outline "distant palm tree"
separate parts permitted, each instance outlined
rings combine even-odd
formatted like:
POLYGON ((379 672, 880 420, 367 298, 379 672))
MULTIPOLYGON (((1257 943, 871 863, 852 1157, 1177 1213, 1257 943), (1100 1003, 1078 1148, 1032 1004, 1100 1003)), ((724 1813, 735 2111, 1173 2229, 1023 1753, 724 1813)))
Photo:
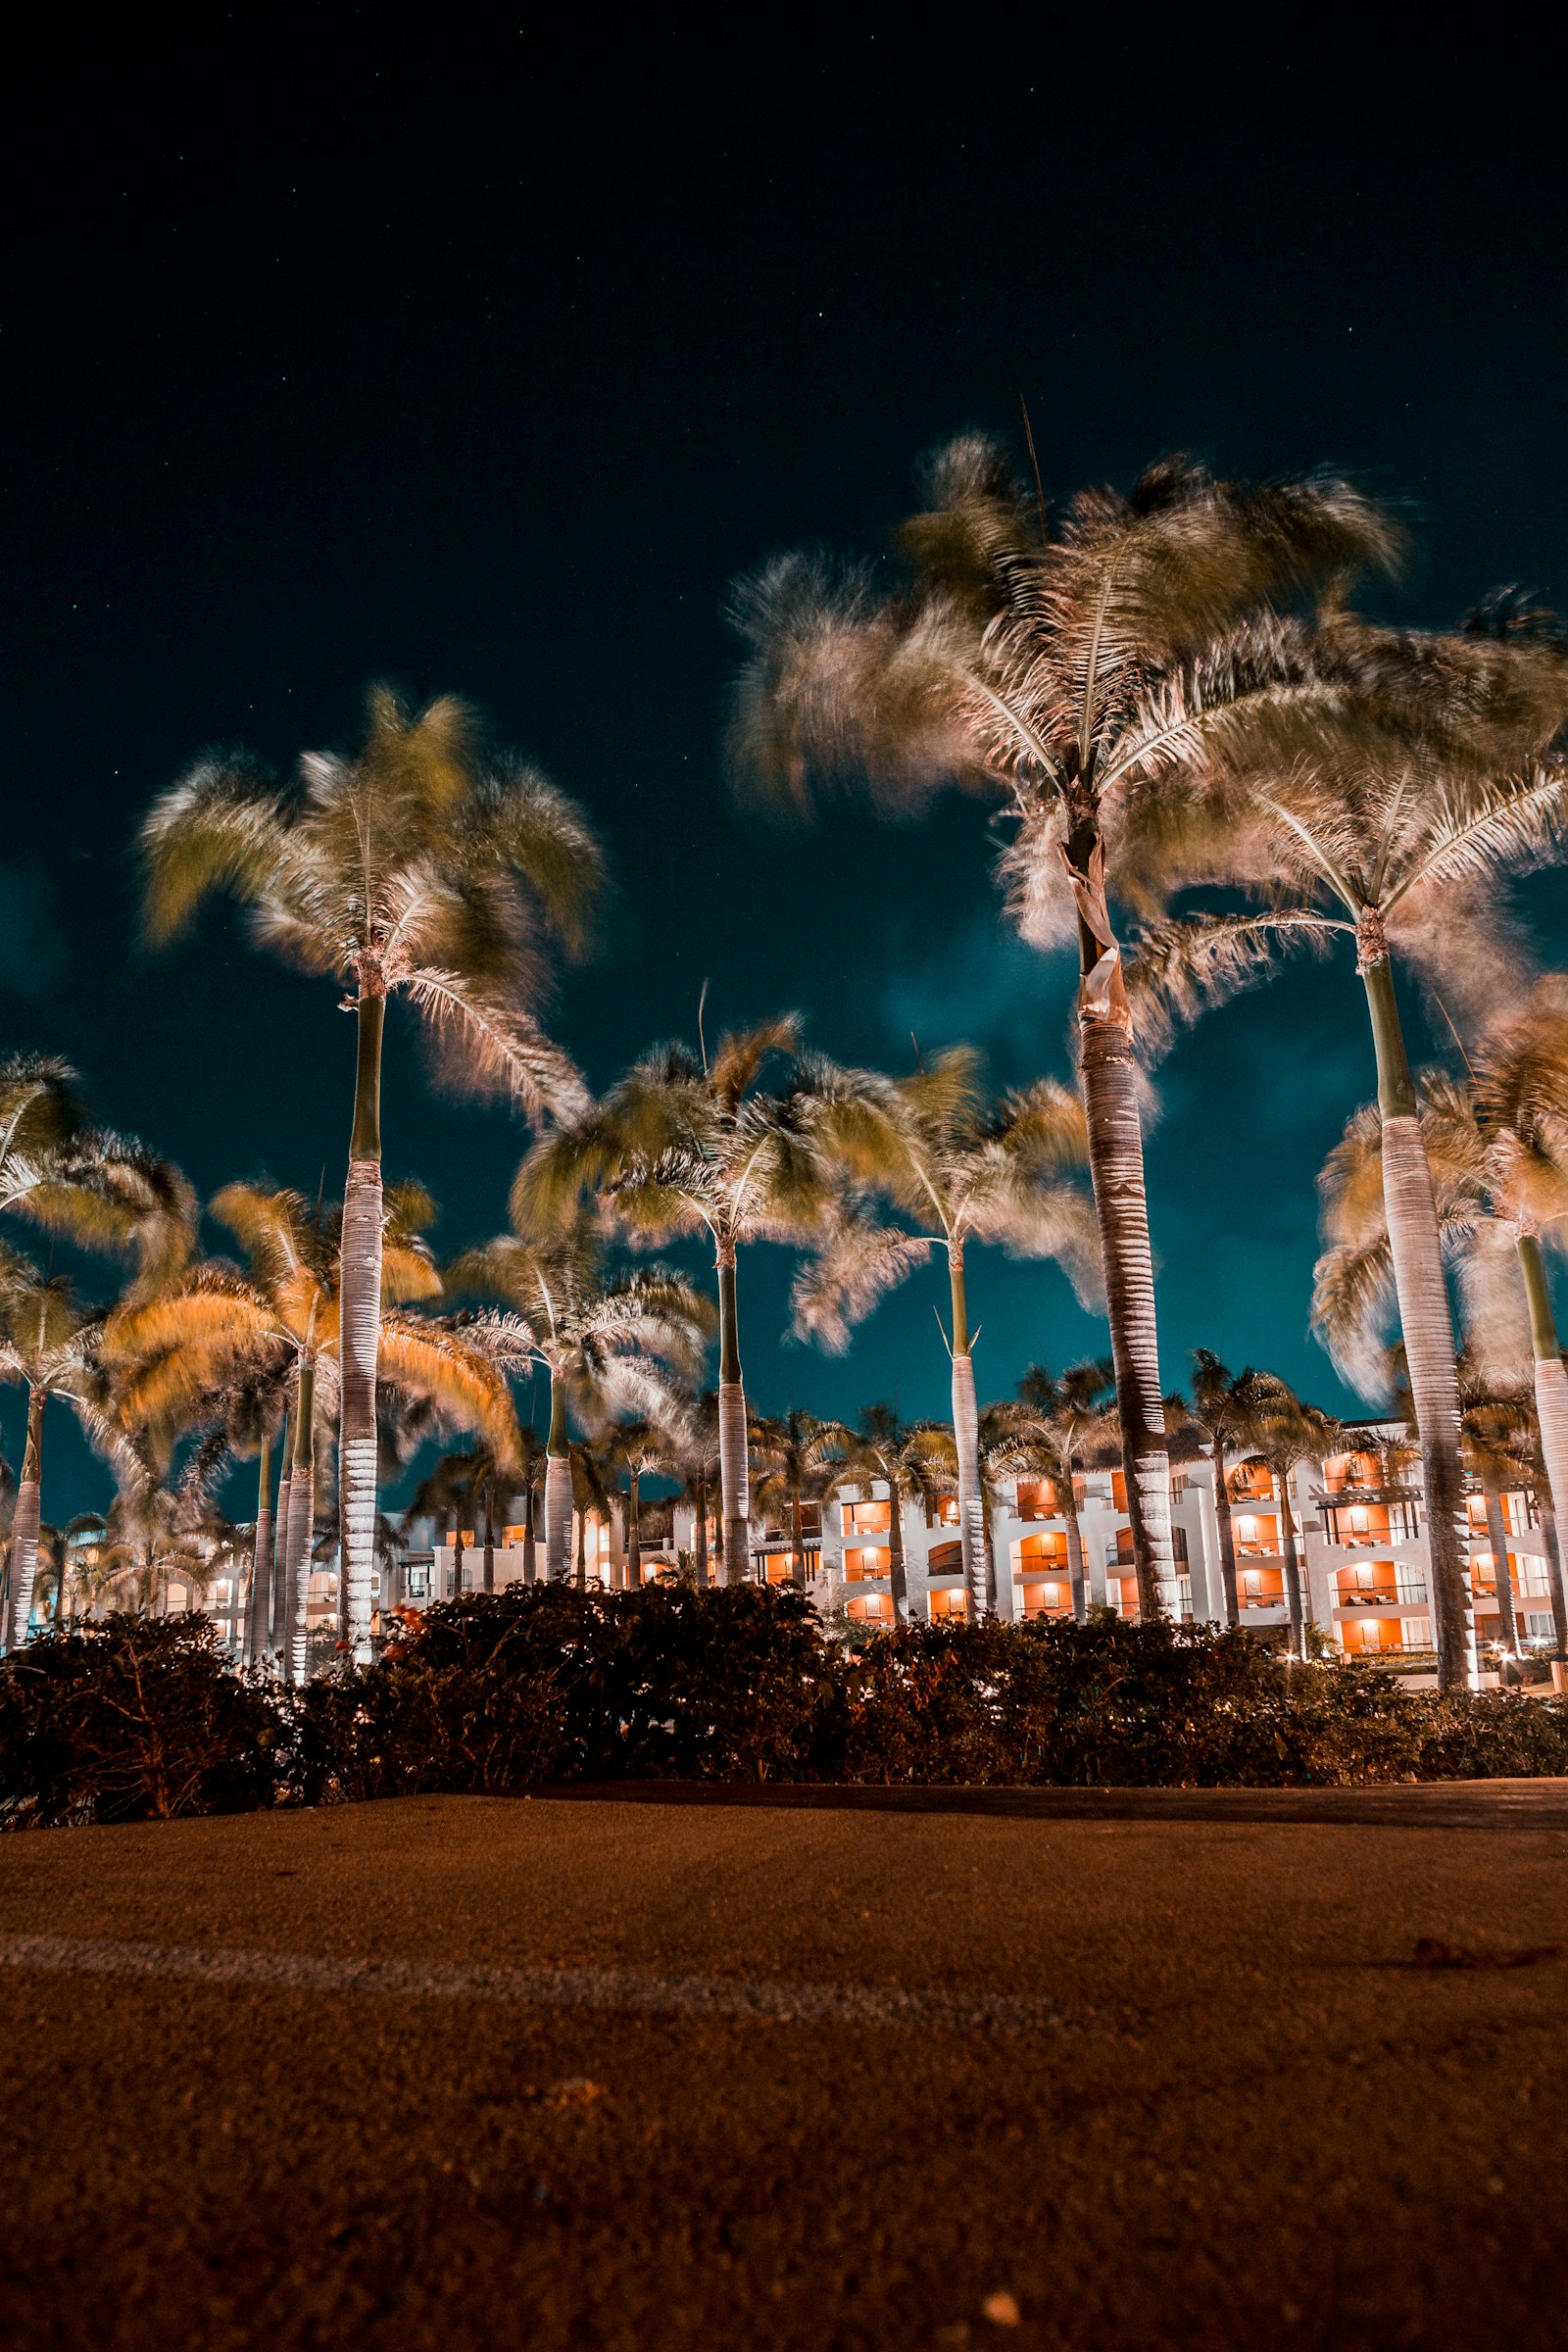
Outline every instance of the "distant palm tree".
MULTIPOLYGON (((105 1333, 104 1355, 115 1371, 116 1408, 122 1422, 156 1452, 177 1434, 224 1417, 235 1390, 246 1385, 292 1397, 293 1425, 286 1521, 278 1526, 282 1568, 273 1614, 274 1640, 291 1681, 303 1681, 307 1669, 306 1616, 317 1507, 317 1447, 330 1448, 339 1383, 343 1212, 318 1208, 294 1192, 237 1184, 217 1195, 211 1210, 242 1242, 248 1269, 220 1260, 205 1261, 149 1300, 116 1311, 105 1333)), ((383 1383, 415 1393, 453 1421, 485 1431, 504 1451, 515 1420, 505 1384, 485 1354, 449 1324, 399 1310, 404 1301, 434 1296, 441 1287, 419 1230, 432 1213, 428 1198, 414 1187, 393 1187, 382 1198, 380 1374, 383 1383)))
MULTIPOLYGON (((716 1392, 707 1389, 695 1399, 685 1429, 672 1449, 671 1473, 682 1481, 675 1501, 690 1507, 693 1514, 693 1579, 700 1590, 709 1584, 709 1528, 710 1500, 719 1482, 720 1466, 719 1430, 716 1392)), ((714 1532, 721 1553, 723 1527, 721 1512, 714 1532)))
POLYGON ((605 1437, 605 1457, 612 1470, 626 1472, 624 1572, 625 1587, 634 1591, 642 1586, 642 1512, 641 1482, 644 1477, 675 1475, 684 1431, 671 1434, 655 1421, 639 1417, 611 1429, 605 1437))
POLYGON ((1316 699, 1305 755, 1282 771, 1277 740, 1238 738, 1216 761, 1212 787, 1183 813, 1179 846, 1157 846, 1164 879, 1240 885, 1262 903, 1262 911, 1192 916, 1150 926, 1137 943, 1141 1024, 1156 1027, 1161 1010, 1186 1016, 1268 972, 1284 949, 1352 940, 1369 1011, 1378 1075, 1378 1108, 1389 1243, 1423 1456, 1440 1683, 1458 1689, 1474 1674, 1473 1632, 1465 1571, 1455 1345, 1418 1108, 1395 987, 1394 954, 1478 1003, 1511 979, 1497 902, 1507 873, 1559 855, 1568 817, 1568 767, 1545 754, 1568 712, 1568 657, 1530 627, 1516 639, 1510 617, 1491 611, 1473 635, 1421 639, 1338 620, 1307 649, 1316 699))
MULTIPOLYGON (((192 1190, 177 1169, 133 1139, 89 1126, 75 1091, 75 1071, 59 1057, 20 1053, 0 1059, 0 1210, 19 1215, 80 1248, 132 1257, 137 1285, 144 1294, 186 1261, 194 1242, 197 1209, 192 1190)), ((8 1247, 0 1241, 0 1262, 8 1247)))
POLYGON ((1181 1409, 1210 1446, 1214 1477, 1214 1492, 1226 1622, 1233 1628, 1240 1624, 1240 1609, 1227 1452, 1247 1452, 1263 1417, 1286 1393, 1275 1376, 1247 1367, 1234 1375, 1211 1349, 1195 1348, 1190 1396, 1181 1400, 1181 1409))
POLYGON ((1529 1485, 1536 1437, 1535 1418, 1528 1390, 1497 1390, 1461 1358, 1461 1439, 1466 1465, 1478 1483, 1484 1501, 1504 1654, 1518 1657, 1519 1638, 1513 1599, 1503 1497, 1509 1491, 1529 1485))
POLYGON ((1051 1485, 1065 1523, 1070 1592, 1075 1621, 1087 1622, 1089 1594, 1075 1474, 1084 1464, 1085 1447, 1101 1446, 1117 1432, 1113 1358, 1085 1360, 1054 1376, 1043 1364, 1030 1366, 1018 1384, 1017 1401, 991 1406, 987 1414, 987 1462, 993 1475, 1044 1477, 1051 1485))
POLYGON ((776 562, 740 591, 735 617, 756 650, 741 684, 732 738, 737 767, 774 793, 805 806, 814 779, 862 775, 883 804, 908 810, 950 783, 1003 795, 1016 832, 1004 863, 1014 920, 1037 945, 1078 943, 1078 1022, 1090 1165, 1099 1219, 1141 1601, 1147 1611, 1175 1571, 1141 1129, 1143 1092, 1112 913, 1127 829, 1145 804, 1159 817, 1208 760, 1210 737, 1252 702, 1277 709, 1286 661, 1274 644, 1274 610, 1314 592, 1337 593, 1363 564, 1387 565, 1396 550, 1391 525, 1352 489, 1323 477, 1273 484, 1220 482, 1179 457, 1151 468, 1126 496, 1107 489, 1081 494, 1056 517, 1023 489, 996 445, 969 435, 942 450, 932 466, 930 509, 904 526, 908 582, 891 594, 798 556, 776 562))
POLYGON ((572 1112, 585 1099, 580 1077, 535 1023, 541 930, 575 949, 602 882, 601 855, 577 809, 534 771, 515 763, 484 764, 470 712, 449 697, 411 716, 388 691, 371 693, 368 738, 355 758, 311 753, 302 760, 303 793, 286 797, 250 765, 207 760, 159 799, 142 829, 149 929, 162 941, 185 928, 204 895, 220 888, 253 908, 256 937, 297 966, 347 984, 360 1041, 344 1206, 341 1503, 346 1632, 355 1660, 369 1659, 376 1483, 375 1398, 382 1292, 380 1077, 385 1000, 402 991, 446 1052, 446 1073, 465 1088, 507 1091, 532 1114, 572 1112))
POLYGON ((572 1504, 569 1409, 590 1432, 602 1430, 619 1414, 637 1414, 675 1430, 687 1409, 683 1383, 699 1369, 712 1321, 707 1304, 681 1277, 661 1267, 611 1272, 602 1220, 580 1208, 563 1219, 531 1228, 525 1224, 459 1257, 447 1271, 450 1289, 504 1301, 505 1312, 475 1315, 465 1327, 471 1342, 513 1372, 544 1370, 549 1392, 549 1430, 545 1499, 547 1578, 558 1582, 567 1575, 572 1504))
POLYGON ((48 1277, 20 1253, 9 1253, 0 1269, 0 1379, 22 1383, 27 1394, 25 1448, 12 1511, 10 1595, 6 1642, 13 1652, 25 1644, 32 1614, 41 1524, 40 1502, 45 1407, 51 1396, 67 1399, 100 1448, 113 1453, 117 1438, 105 1409, 104 1386, 98 1369, 98 1348, 103 1327, 102 1312, 79 1304, 67 1277, 48 1277))
POLYGON ((1302 1461, 1319 1460, 1333 1453, 1343 1438, 1343 1423, 1300 1399, 1283 1381, 1274 1381, 1272 1396, 1262 1398, 1249 1433, 1249 1458, 1271 1471, 1279 1491, 1283 1575, 1290 1616, 1292 1655, 1298 1660, 1306 1658, 1306 1621, 1293 1497, 1293 1475, 1302 1461))
MULTIPOLYGON (((850 1327, 939 1246, 947 1258, 953 1326, 949 1343, 962 1556, 971 1616, 977 1619, 989 1606, 979 1457, 979 1428, 966 1282, 966 1249, 971 1240, 995 1242, 1016 1256, 1057 1257, 1085 1297, 1099 1274, 1094 1220, 1088 1196, 1062 1174, 1083 1160, 1083 1114, 1076 1097, 1049 1079, 991 1103, 978 1083, 978 1056, 960 1046, 940 1054, 917 1072, 896 1080, 856 1072, 853 1085, 814 1118, 820 1150, 844 1168, 852 1188, 848 1202, 797 1278, 793 1298, 796 1327, 835 1353, 847 1347, 850 1327), (882 1193, 918 1231, 880 1226, 864 1206, 870 1193, 882 1193)), ((1152 1615, 1157 1604, 1152 1590, 1146 1606, 1152 1615)))
POLYGON ((521 1164, 514 1191, 514 1219, 534 1226, 559 1218, 583 1192, 596 1193, 635 1239, 650 1245, 700 1234, 712 1250, 716 1273, 719 1351, 718 1421, 724 1581, 744 1582, 748 1564, 750 1508, 746 1403, 738 1338, 737 1254, 754 1241, 808 1242, 820 1231, 833 1195, 812 1139, 811 1120, 819 1100, 842 1089, 843 1076, 821 1061, 799 1056, 800 1023, 793 1015, 721 1037, 711 1058, 675 1044, 661 1046, 633 1066, 581 1120, 542 1139, 521 1164), (770 1058, 792 1056, 795 1065, 780 1094, 770 1094, 759 1083, 770 1058))
POLYGON ((465 1589, 465 1527, 471 1524, 481 1554, 483 1592, 495 1591, 495 1554, 498 1518, 504 1527, 509 1508, 520 1492, 526 1475, 517 1448, 503 1456, 484 1442, 443 1455, 419 1483, 404 1513, 405 1519, 451 1519, 454 1525, 454 1596, 461 1596, 465 1589))
POLYGON ((753 1495, 765 1509, 776 1510, 790 1535, 792 1583, 803 1591, 807 1583, 803 1504, 820 1500, 835 1471, 843 1467, 854 1437, 840 1422, 824 1419, 793 1405, 780 1416, 750 1415, 749 1423, 750 1459, 757 1473, 753 1495))
POLYGON ((906 1502, 921 1503, 929 1514, 939 1500, 956 1490, 957 1463, 952 1429, 948 1425, 929 1421, 902 1425, 894 1406, 881 1402, 862 1408, 857 1429, 842 1432, 843 1458, 828 1467, 827 1493, 849 1486, 868 1491, 873 1481, 885 1482, 889 1491, 890 1589, 896 1622, 906 1623, 909 1616, 907 1562, 902 1515, 906 1502))

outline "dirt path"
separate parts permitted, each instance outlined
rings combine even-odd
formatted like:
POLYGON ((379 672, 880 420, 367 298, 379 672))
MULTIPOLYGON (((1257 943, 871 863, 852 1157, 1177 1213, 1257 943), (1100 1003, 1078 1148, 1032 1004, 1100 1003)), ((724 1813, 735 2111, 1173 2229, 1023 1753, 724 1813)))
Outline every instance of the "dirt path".
POLYGON ((1558 1786, 1522 1800, 1501 1785, 1468 1793, 1465 1829, 1422 1790, 1389 1792, 1402 1825, 1240 1818, 1218 1804, 1203 1818, 1047 1818, 870 1805, 447 1800, 0 1840, 0 2013, 9 2066, 0 2139, 10 2224, 0 2269, 0 2340, 35 2347, 466 2347, 992 2346, 1555 2346, 1563 2340, 1568 2124, 1568 1837, 1558 1786))

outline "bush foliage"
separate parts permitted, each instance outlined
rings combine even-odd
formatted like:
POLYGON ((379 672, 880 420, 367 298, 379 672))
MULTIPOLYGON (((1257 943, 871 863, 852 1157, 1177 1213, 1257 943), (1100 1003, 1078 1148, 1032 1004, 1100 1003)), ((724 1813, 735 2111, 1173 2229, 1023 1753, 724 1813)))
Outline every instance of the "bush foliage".
POLYGON ((632 1778, 1037 1786, 1280 1786, 1568 1773, 1568 1703, 1502 1694, 1467 1699, 1407 1692, 1374 1667, 1289 1664, 1247 1635, 1097 1617, 1087 1625, 912 1625, 848 1648, 826 1638, 803 1595, 751 1588, 702 1592, 668 1586, 611 1595, 540 1585, 437 1605, 409 1623, 369 1668, 335 1670, 294 1697, 225 1666, 206 1621, 122 1619, 37 1642, 0 1669, 0 1822, 127 1820, 438 1790, 506 1792, 548 1782, 632 1778))

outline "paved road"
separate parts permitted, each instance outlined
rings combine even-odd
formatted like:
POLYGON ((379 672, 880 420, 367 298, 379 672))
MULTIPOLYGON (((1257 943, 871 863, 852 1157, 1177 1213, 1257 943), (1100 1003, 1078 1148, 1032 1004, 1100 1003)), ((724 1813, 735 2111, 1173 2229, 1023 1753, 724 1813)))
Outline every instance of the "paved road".
POLYGON ((1040 1818, 870 1806, 426 1800, 319 1813, 0 1838, 0 2025, 8 2059, 0 2133, 9 2221, 0 2268, 0 2340, 35 2347, 1245 2347, 1559 2346, 1568 2275, 1568 1841, 1559 1788, 1531 1805, 1501 1785, 1468 1793, 1470 1830, 1436 1825, 1433 1790, 1389 1791, 1407 1827, 1235 1818, 1212 1796, 1204 1818, 1040 1818))

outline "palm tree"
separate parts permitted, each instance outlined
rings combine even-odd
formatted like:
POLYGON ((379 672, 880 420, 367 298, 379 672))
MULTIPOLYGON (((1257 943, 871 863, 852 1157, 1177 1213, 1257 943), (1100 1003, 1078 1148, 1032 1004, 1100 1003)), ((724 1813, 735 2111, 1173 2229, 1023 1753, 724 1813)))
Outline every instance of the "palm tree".
POLYGON ((614 1471, 624 1470, 627 1481, 624 1509, 625 1537, 623 1571, 626 1588, 639 1590, 643 1582, 641 1543, 642 1525, 641 1482, 644 1477, 675 1475, 685 1432, 677 1432, 673 1437, 656 1421, 641 1417, 615 1427, 606 1435, 605 1457, 614 1471))
POLYGON ((1228 1451, 1247 1451, 1262 1419, 1280 1397, 1284 1387, 1274 1376, 1249 1367, 1234 1375, 1211 1349, 1195 1348, 1190 1396, 1181 1400, 1181 1410, 1210 1446, 1214 1477, 1214 1492, 1226 1622, 1232 1629, 1240 1624, 1240 1612, 1232 1508, 1226 1456, 1228 1451))
POLYGON ((1143 1607, 1175 1573, 1141 1126, 1142 1089, 1111 909, 1125 823, 1141 801, 1163 806, 1239 704, 1279 700, 1271 607, 1344 585, 1366 562, 1387 565, 1396 550, 1390 524, 1355 492, 1324 477, 1267 485, 1218 482, 1183 458, 1153 466, 1125 497, 1109 489, 1081 494, 1053 524, 993 443, 968 435, 940 452, 931 469, 931 509, 904 527, 909 583, 890 597, 798 556, 776 562, 740 591, 735 618, 755 650, 740 688, 732 740, 737 767, 779 797, 806 805, 813 778, 860 774, 883 803, 907 810, 950 782, 1003 795, 1016 831, 1003 864, 1017 926, 1040 946, 1078 941, 1080 1064, 1143 1607), (1177 691, 1186 673, 1200 675, 1201 693, 1177 691))
POLYGON ((600 854, 577 809, 534 771, 514 762, 482 763, 469 710, 449 697, 411 716, 388 691, 371 692, 368 735, 357 756, 306 755, 300 793, 285 797, 250 765, 206 760, 159 799, 143 827, 149 930, 163 941, 184 929, 205 894, 221 888, 252 908, 256 938, 303 969, 346 983, 358 1025, 357 1073, 343 1220, 341 1514, 346 1635, 356 1661, 369 1658, 376 1482, 375 1397, 382 1299, 380 1079, 385 1000, 401 991, 425 1022, 454 1084, 510 1093, 531 1115, 575 1111, 585 1098, 576 1069, 542 1034, 529 1008, 538 999, 542 932, 575 950, 603 877, 600 854))
POLYGON ((1284 1581, 1290 1615, 1292 1655, 1300 1661, 1306 1658, 1305 1619, 1292 1487, 1293 1474, 1301 1461, 1322 1459, 1333 1452, 1343 1437, 1343 1425, 1318 1408, 1302 1401, 1283 1381, 1271 1378, 1271 1393, 1262 1395, 1248 1436, 1250 1442, 1248 1458, 1270 1470, 1278 1487, 1284 1581))
MULTIPOLYGON (((719 1427, 716 1391, 705 1390, 694 1401, 684 1431, 671 1447, 670 1473, 682 1482, 674 1501, 691 1507, 693 1514, 693 1577, 698 1589, 706 1589, 709 1581, 709 1526, 710 1498, 720 1476, 719 1427)), ((714 1533, 722 1559, 723 1521, 721 1513, 714 1533)))
MULTIPOLYGON (((224 1260, 204 1261, 152 1299, 118 1310, 105 1333, 105 1356, 116 1371, 116 1406, 122 1423, 140 1433, 143 1447, 166 1450, 175 1435, 225 1418, 237 1389, 293 1398, 293 1446, 287 1468, 287 1514, 279 1504, 278 1537, 282 1564, 273 1610, 274 1642, 292 1681, 305 1678, 309 1579, 317 1513, 318 1446, 330 1450, 339 1388, 344 1212, 321 1208, 293 1192, 236 1183, 216 1196, 211 1210, 239 1240, 248 1257, 245 1271, 224 1260)), ((398 1310, 405 1301, 434 1295, 441 1287, 419 1230, 433 1212, 427 1197, 414 1187, 393 1187, 382 1196, 380 1376, 384 1384, 423 1396, 451 1422, 482 1430, 505 1452, 515 1421, 506 1387, 486 1355, 450 1324, 398 1310)))
POLYGON ((96 1443, 111 1451, 116 1439, 106 1415, 96 1357, 104 1317, 79 1303, 67 1277, 47 1276, 19 1253, 9 1253, 0 1271, 0 1379, 24 1384, 27 1397, 25 1448, 12 1511, 10 1599, 6 1643, 13 1652, 25 1644, 32 1614, 41 1522, 40 1502, 45 1407, 51 1396, 68 1399, 96 1443))
POLYGON ((1421 639, 1336 621, 1311 650, 1316 699, 1304 756, 1281 773, 1277 748, 1239 735, 1215 761, 1210 789, 1184 813, 1180 848, 1158 844, 1164 879, 1240 885, 1264 904, 1262 912, 1199 915, 1150 926, 1138 942, 1139 997, 1152 1029, 1163 1012, 1187 1015, 1267 972, 1284 947, 1353 941, 1371 1021, 1390 1254, 1409 1366, 1429 1516, 1440 1684, 1460 1689, 1474 1678, 1474 1637, 1465 1573, 1454 1339, 1432 1189, 1395 984, 1394 956, 1478 1001, 1504 985, 1508 960, 1497 900, 1506 874, 1556 855, 1568 803, 1568 770, 1543 754, 1568 712, 1568 660, 1535 636, 1496 636, 1494 612, 1478 636, 1421 639))
MULTIPOLYGON (((891 1080, 863 1072, 814 1118, 821 1151, 844 1168, 852 1187, 847 1205, 797 1278, 793 1299, 797 1329, 836 1353, 847 1347, 850 1327, 938 1246, 947 1255, 953 1327, 949 1343, 962 1555, 971 1615, 976 1619, 989 1608, 976 1396, 966 1284, 965 1250, 970 1240, 995 1241, 1016 1256, 1054 1256, 1065 1265, 1083 1298, 1098 1272, 1093 1216, 1087 1196, 1061 1174, 1084 1156, 1084 1122, 1079 1101, 1054 1081, 1043 1080, 993 1104, 982 1095, 974 1050, 957 1046, 909 1076, 891 1080), (864 1205, 871 1191, 882 1193, 917 1229, 916 1234, 877 1224, 864 1205)), ((1145 1606, 1152 1613, 1157 1604, 1152 1589, 1145 1606)))
POLYGON ((852 1433, 837 1421, 826 1420, 793 1405, 780 1417, 751 1414, 749 1424, 749 1455, 759 1474, 752 1494, 765 1509, 776 1509, 790 1533, 792 1582, 803 1591, 807 1583, 803 1513, 804 1502, 819 1500, 833 1481, 834 1472, 843 1472, 855 1442, 852 1433))
POLYGON ((75 1071, 59 1057, 21 1053, 0 1059, 0 1208, 23 1217, 78 1247, 132 1256, 142 1292, 149 1290, 188 1258, 195 1230, 195 1197, 179 1171, 133 1139, 88 1126, 75 1091, 75 1071))
POLYGON ((746 1402, 738 1340, 737 1254, 755 1241, 805 1242, 820 1232, 832 1196, 810 1130, 818 1103, 842 1091, 845 1077, 823 1061, 799 1056, 800 1022, 792 1015, 721 1037, 711 1060, 677 1044, 662 1045, 626 1073, 596 1107, 576 1123, 542 1139, 520 1167, 514 1193, 513 1219, 523 1226, 559 1218, 583 1192, 597 1193, 636 1241, 654 1246, 686 1235, 703 1235, 714 1252, 719 1348, 718 1421, 724 1581, 744 1582, 748 1560, 750 1508, 746 1402), (759 1084, 766 1063, 780 1054, 796 1059, 782 1093, 770 1095, 759 1084))
POLYGON ((1528 1391, 1497 1389, 1461 1359, 1461 1439, 1465 1462, 1480 1488, 1484 1502, 1504 1654, 1518 1658, 1519 1641, 1513 1598, 1503 1498, 1510 1490, 1530 1484, 1536 1430, 1528 1391))
POLYGON ((707 1303, 678 1276, 660 1266, 610 1273, 602 1220, 581 1207, 549 1224, 528 1224, 520 1186, 514 1191, 514 1230, 460 1256, 447 1271, 450 1288, 502 1300, 506 1311, 476 1315, 465 1327, 471 1341, 512 1371, 543 1369, 549 1388, 549 1429, 545 1498, 547 1578, 557 1582, 567 1576, 572 1501, 568 1409, 591 1431, 602 1430, 619 1414, 638 1414, 671 1429, 680 1427, 686 1403, 681 1382, 699 1368, 711 1325, 707 1303))
POLYGON ((957 1464, 952 1430, 945 1424, 926 1421, 903 1425, 894 1406, 881 1401, 862 1408, 857 1429, 841 1431, 842 1459, 830 1466, 824 1492, 848 1486, 866 1488, 878 1479, 888 1486, 890 1513, 890 1587, 896 1622, 906 1623, 909 1616, 907 1563, 902 1515, 905 1502, 920 1502, 927 1510, 956 1487, 957 1464))
POLYGON ((1085 1360, 1054 1376, 1043 1365, 1029 1366, 1019 1383, 1016 1401, 987 1408, 987 1459, 992 1475, 1038 1476, 1050 1480, 1065 1522, 1070 1591, 1075 1621, 1087 1622, 1089 1596, 1075 1473, 1083 1464, 1085 1447, 1103 1445, 1117 1430, 1113 1358, 1085 1360))

